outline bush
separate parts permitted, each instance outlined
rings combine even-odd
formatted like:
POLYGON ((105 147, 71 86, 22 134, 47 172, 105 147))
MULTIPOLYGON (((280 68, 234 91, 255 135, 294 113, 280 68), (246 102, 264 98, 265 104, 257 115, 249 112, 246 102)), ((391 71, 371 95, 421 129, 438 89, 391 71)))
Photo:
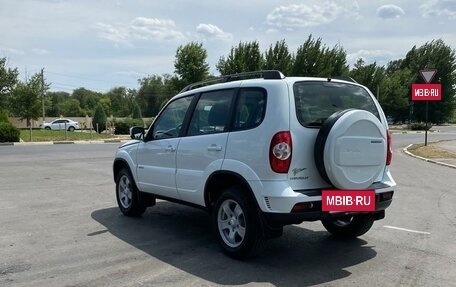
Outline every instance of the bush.
POLYGON ((9 122, 8 115, 7 111, 0 108, 0 122, 4 122, 8 123, 9 122))
POLYGON ((149 128, 153 121, 154 121, 154 117, 144 120, 144 126, 148 128, 149 128))
POLYGON ((11 123, 7 122, 0 122, 0 142, 19 142, 20 140, 20 130, 13 126, 11 123))
POLYGON ((97 131, 97 123, 98 125, 98 133, 101 133, 106 127, 107 118, 105 113, 101 104, 98 104, 95 110, 94 115, 92 121, 92 126, 95 131, 97 131))
MULTIPOLYGON (((414 130, 414 131, 417 130, 426 130, 426 123, 420 122, 416 123, 411 123, 413 124, 409 125, 409 129, 414 130)), ((433 127, 432 126, 429 122, 428 125, 427 130, 429 130, 433 127)))
POLYGON ((129 134, 129 131, 131 127, 136 126, 141 126, 142 128, 143 124, 144 124, 142 119, 136 119, 126 118, 128 119, 120 120, 114 120, 115 132, 116 135, 123 134, 129 134))

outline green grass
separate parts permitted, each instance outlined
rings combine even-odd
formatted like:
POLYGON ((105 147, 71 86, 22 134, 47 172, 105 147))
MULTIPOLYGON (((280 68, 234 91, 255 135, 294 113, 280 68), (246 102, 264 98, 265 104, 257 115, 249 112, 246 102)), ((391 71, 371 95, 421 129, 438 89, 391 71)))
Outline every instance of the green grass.
POLYGON ((21 130, 21 134, 20 136, 23 141, 27 142, 34 141, 32 142, 55 141, 66 141, 90 140, 111 139, 115 137, 113 135, 105 134, 98 134, 95 132, 90 133, 85 131, 67 132, 63 131, 41 130, 32 130, 32 140, 30 140, 30 130, 21 130))

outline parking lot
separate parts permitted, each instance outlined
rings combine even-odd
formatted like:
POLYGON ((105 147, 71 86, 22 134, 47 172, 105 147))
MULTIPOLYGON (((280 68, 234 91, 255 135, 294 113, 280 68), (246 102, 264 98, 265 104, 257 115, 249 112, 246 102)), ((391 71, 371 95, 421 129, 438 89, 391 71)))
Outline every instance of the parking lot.
MULTIPOLYGON (((384 220, 376 222, 370 232, 356 240, 350 241, 337 240, 329 236, 319 222, 306 223, 286 227, 282 237, 270 241, 260 257, 247 261, 237 261, 224 256, 219 249, 212 233, 209 216, 203 211, 159 200, 141 219, 123 217, 116 206, 111 165, 117 144, 92 144, 87 145, 36 145, 0 147, 0 286, 208 286, 221 285, 278 286, 454 286, 456 279, 456 170, 424 162, 407 156, 395 147, 392 171, 399 186, 392 205, 388 210, 384 220)), ((395 135, 403 139, 408 135, 395 135)))

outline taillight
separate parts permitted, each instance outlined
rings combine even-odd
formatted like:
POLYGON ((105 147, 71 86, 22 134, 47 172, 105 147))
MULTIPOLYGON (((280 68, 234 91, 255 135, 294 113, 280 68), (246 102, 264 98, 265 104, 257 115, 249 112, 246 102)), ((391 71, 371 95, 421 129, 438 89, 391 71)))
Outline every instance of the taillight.
POLYGON ((291 135, 289 131, 283 131, 275 134, 271 140, 270 149, 269 155, 270 165, 273 171, 279 173, 288 173, 291 161, 292 155, 292 144, 291 135))
POLYGON ((387 131, 387 150, 386 165, 390 165, 392 160, 392 147, 391 143, 392 141, 391 135, 389 131, 387 131))

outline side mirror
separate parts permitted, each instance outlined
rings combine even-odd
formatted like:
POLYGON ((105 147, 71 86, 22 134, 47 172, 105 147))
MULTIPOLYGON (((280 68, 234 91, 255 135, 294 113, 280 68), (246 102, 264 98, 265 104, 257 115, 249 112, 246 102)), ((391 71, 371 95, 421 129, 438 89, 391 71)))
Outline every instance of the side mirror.
POLYGON ((131 139, 141 140, 144 139, 145 129, 143 127, 137 126, 135 126, 130 128, 130 135, 131 139))

